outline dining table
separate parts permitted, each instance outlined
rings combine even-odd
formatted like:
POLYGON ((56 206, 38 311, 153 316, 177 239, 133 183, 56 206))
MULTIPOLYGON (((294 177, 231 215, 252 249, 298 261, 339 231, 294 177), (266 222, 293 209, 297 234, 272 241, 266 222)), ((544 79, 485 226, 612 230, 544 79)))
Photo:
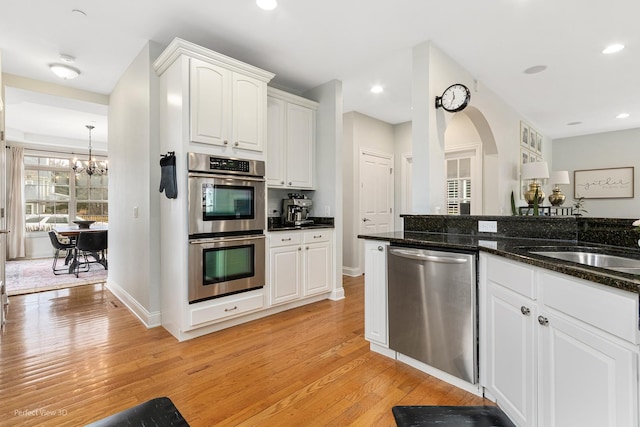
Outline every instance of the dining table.
MULTIPOLYGON (((87 228, 76 225, 63 224, 65 225, 58 225, 53 227, 54 231, 61 236, 67 237, 74 245, 80 233, 87 232, 105 231, 109 229, 107 224, 94 224, 87 228)), ((75 269, 78 262, 78 253, 77 248, 72 251, 73 255, 69 264, 69 273, 73 273, 75 269)), ((97 260, 97 254, 96 257, 97 260)))

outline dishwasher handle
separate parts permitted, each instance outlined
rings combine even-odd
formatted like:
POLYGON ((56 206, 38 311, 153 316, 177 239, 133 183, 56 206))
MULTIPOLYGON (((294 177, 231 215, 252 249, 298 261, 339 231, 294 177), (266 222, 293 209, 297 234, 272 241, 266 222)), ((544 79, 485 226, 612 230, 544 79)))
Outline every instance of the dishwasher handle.
POLYGON ((395 248, 391 248, 389 251, 392 255, 415 260, 439 263, 458 264, 463 264, 468 262, 468 258, 461 257, 441 256, 430 255, 424 254, 422 250, 401 249, 395 248))

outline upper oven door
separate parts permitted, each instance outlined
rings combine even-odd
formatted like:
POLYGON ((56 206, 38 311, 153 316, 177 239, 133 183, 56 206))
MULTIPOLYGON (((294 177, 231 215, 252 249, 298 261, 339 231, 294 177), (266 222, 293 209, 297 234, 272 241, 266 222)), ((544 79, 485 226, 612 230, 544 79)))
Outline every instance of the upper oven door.
POLYGON ((195 173, 189 173, 188 184, 188 201, 189 235, 246 231, 264 230, 266 226, 265 215, 265 180, 261 178, 243 177, 195 173))

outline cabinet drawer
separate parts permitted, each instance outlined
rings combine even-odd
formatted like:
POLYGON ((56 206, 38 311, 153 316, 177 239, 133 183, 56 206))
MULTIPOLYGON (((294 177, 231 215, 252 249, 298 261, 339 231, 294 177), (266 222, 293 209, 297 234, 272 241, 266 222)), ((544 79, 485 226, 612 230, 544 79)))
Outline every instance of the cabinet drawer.
POLYGON ((228 318, 234 317, 240 314, 259 309, 263 307, 263 295, 261 291, 257 293, 251 292, 244 293, 242 297, 235 296, 223 298, 218 302, 199 308, 195 308, 191 310, 191 325, 195 326, 209 322, 221 320, 228 318))
POLYGON ((491 256, 487 260, 487 276, 489 280, 520 294, 532 299, 536 299, 536 288, 534 280, 534 269, 523 264, 491 256))
POLYGON ((617 289, 591 283, 583 280, 566 277, 562 275, 541 272, 539 276, 541 299, 545 305, 630 342, 638 344, 638 295, 617 289))
POLYGON ((308 231, 304 233, 304 237, 303 239, 304 243, 309 243, 326 242, 331 239, 331 231, 328 229, 317 229, 312 231, 308 231))
POLYGON ((301 242, 301 232, 276 232, 270 234, 270 247, 276 247, 294 245, 299 245, 301 242))

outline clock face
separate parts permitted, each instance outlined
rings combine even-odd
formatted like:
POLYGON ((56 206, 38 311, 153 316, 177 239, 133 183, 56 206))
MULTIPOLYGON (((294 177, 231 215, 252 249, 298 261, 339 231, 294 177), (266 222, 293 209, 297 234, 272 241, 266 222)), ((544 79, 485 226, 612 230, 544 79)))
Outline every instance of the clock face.
POLYGON ((461 84, 454 84, 446 89, 443 94, 441 100, 441 104, 444 109, 450 112, 455 112, 460 111, 465 108, 468 104, 470 100, 471 95, 469 89, 465 86, 461 84))

